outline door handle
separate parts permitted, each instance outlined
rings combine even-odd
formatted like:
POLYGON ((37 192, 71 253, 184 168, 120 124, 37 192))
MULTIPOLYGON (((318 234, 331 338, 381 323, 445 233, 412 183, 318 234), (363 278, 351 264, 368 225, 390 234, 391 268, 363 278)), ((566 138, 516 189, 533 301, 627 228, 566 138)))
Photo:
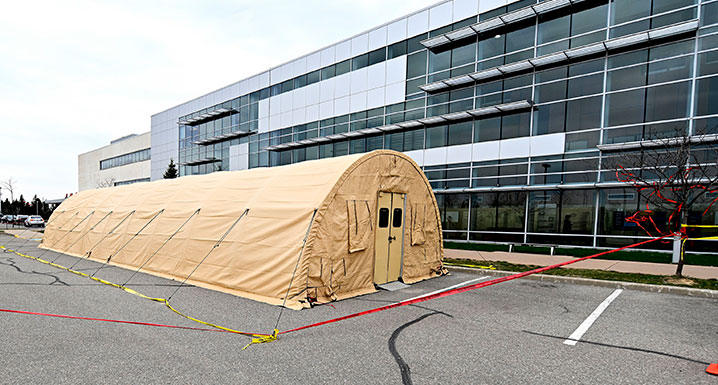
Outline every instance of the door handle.
POLYGON ((396 240, 396 237, 394 236, 389 236, 388 239, 389 242, 393 242, 391 241, 396 240))

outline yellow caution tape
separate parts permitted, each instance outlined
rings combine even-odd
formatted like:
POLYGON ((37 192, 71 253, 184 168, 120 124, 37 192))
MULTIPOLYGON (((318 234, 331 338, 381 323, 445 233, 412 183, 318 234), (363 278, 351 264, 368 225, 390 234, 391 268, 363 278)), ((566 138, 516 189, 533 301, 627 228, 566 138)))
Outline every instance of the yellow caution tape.
POLYGON ((718 225, 688 225, 682 224, 681 227, 692 228, 718 228, 718 225))
POLYGON ((277 339, 278 330, 275 329, 273 334, 269 335, 257 333, 244 332, 203 321, 182 313, 171 306, 168 299, 148 296, 128 287, 111 282, 97 277, 91 276, 83 272, 74 270, 58 264, 39 258, 21 253, 15 250, 7 248, 0 244, 0 249, 8 251, 20 256, 34 260, 72 273, 81 276, 86 277, 100 283, 121 289, 138 297, 156 302, 164 303, 168 308, 177 314, 187 319, 212 327, 222 330, 234 333, 253 337, 251 342, 243 348, 243 350, 252 344, 270 342, 277 339))
POLYGON ((252 338, 251 342, 241 349, 243 350, 247 349, 250 345, 255 344, 271 342, 277 340, 277 336, 279 332, 279 330, 278 329, 274 329, 274 331, 272 335, 265 336, 256 338, 252 338))
POLYGON ((465 267, 478 268, 492 270, 496 270, 496 268, 492 265, 487 266, 479 265, 466 264, 456 263, 452 263, 444 262, 444 265, 453 266, 465 267))

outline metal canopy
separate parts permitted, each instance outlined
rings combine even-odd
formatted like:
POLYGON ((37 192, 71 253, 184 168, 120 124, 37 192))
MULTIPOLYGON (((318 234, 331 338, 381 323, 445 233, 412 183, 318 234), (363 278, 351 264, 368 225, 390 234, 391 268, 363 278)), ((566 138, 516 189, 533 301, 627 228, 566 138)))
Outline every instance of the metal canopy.
POLYGON ((254 131, 236 131, 212 137, 197 141, 192 142, 192 144, 199 145, 207 145, 219 142, 226 140, 246 136, 255 133, 254 131))
POLYGON ((422 85, 417 87, 428 93, 434 93, 458 87, 473 82, 478 82, 527 70, 536 67, 550 65, 597 54, 602 52, 629 47, 650 41, 697 30, 699 24, 698 19, 650 30, 586 45, 508 64, 499 66, 422 85))
POLYGON ((207 120, 229 112, 235 111, 234 109, 228 108, 220 108, 213 110, 192 118, 187 119, 178 121, 178 125, 195 125, 207 120))
POLYGON ((372 135, 377 133, 404 130, 419 127, 430 126, 468 119, 488 115, 506 113, 519 110, 531 108, 534 102, 530 100, 524 100, 469 110, 456 112, 413 120, 378 127, 359 130, 308 139, 265 147, 264 150, 273 151, 277 151, 292 148, 303 147, 318 143, 325 143, 352 138, 357 138, 372 135))
POLYGON ((470 36, 485 32, 529 19, 539 15, 559 10, 568 6, 586 1, 587 0, 549 0, 538 4, 532 5, 483 21, 449 32, 421 41, 421 44, 430 49, 436 48, 470 36))

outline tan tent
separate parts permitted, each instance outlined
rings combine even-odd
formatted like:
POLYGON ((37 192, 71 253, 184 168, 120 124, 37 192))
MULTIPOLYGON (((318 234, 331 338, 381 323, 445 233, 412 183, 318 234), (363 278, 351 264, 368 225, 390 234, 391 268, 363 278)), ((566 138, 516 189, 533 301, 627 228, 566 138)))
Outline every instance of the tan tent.
POLYGON ((297 309, 316 301, 325 302, 373 292, 376 285, 402 279, 404 283, 411 283, 443 273, 443 251, 439 211, 429 183, 416 163, 400 152, 381 150, 369 153, 303 162, 286 166, 217 173, 79 192, 61 204, 49 221, 41 247, 80 257, 132 269, 142 266, 143 272, 182 281, 192 272, 188 283, 273 304, 282 304, 290 287, 286 306, 297 309))

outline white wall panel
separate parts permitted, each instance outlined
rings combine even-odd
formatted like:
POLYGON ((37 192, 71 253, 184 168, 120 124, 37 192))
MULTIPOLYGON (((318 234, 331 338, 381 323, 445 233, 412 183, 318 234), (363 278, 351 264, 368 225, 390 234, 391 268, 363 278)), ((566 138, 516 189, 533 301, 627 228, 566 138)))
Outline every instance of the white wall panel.
POLYGON ((306 59, 306 68, 307 72, 310 72, 318 69, 321 68, 321 52, 315 52, 315 53, 308 55, 306 59))
POLYGON ((290 62, 285 64, 280 67, 281 71, 281 80, 279 81, 284 81, 293 78, 294 69, 294 65, 290 62))
POLYGON ((258 131, 261 133, 268 132, 269 130, 269 117, 260 117, 258 123, 258 131))
POLYGON ((428 149, 424 151, 424 165, 428 166, 435 165, 441 165, 447 163, 447 147, 443 147, 439 148, 428 149))
POLYGON ((306 107, 306 120, 309 122, 319 120, 319 104, 314 104, 306 107))
POLYGON ((500 142, 499 159, 505 159, 521 157, 528 157, 530 154, 530 149, 531 137, 523 137, 521 138, 517 138, 502 140, 500 142))
POLYGON ((333 46, 326 48, 321 51, 321 66, 324 67, 333 64, 335 61, 335 48, 336 47, 333 46))
POLYGON ((354 71, 350 72, 351 76, 351 93, 354 94, 358 92, 362 92, 367 90, 368 80, 367 75, 368 77, 368 71, 367 67, 354 71))
POLYGON ((281 97, 281 112, 288 112, 294 109, 293 102, 293 92, 295 91, 289 91, 277 96, 281 97))
POLYGON ((397 103, 405 101, 405 83, 396 83, 385 86, 385 103, 388 105, 397 103))
POLYGON ((271 83, 270 79, 270 75, 269 71, 266 71, 256 76, 257 80, 257 84, 254 84, 254 83, 250 81, 250 92, 253 92, 262 88, 268 87, 271 83))
POLYGON ((417 150, 413 151, 408 151, 403 153, 408 156, 414 160, 419 166, 423 166, 424 164, 424 150, 417 150))
POLYGON ((306 106, 306 87, 302 87, 295 89, 292 91, 293 99, 293 105, 294 109, 304 107, 306 106))
POLYGON ((263 99, 258 102, 258 113, 260 118, 264 117, 268 117, 270 113, 269 108, 269 100, 271 99, 263 99))
POLYGON ((320 102, 324 102, 332 100, 334 97, 334 78, 329 78, 331 79, 324 80, 319 83, 321 87, 320 94, 320 102))
POLYGON ((441 27, 445 26, 452 23, 452 10, 453 2, 447 2, 436 6, 429 9, 429 29, 432 30, 441 27))
POLYGON ((479 5, 479 13, 481 13, 506 5, 506 0, 480 0, 479 5))
POLYGON ((273 115, 277 114, 281 112, 281 95, 277 95, 269 98, 269 115, 273 115))
POLYGON ((409 16, 408 20, 407 31, 407 37, 411 37, 428 31, 428 18, 429 14, 427 9, 419 13, 409 16))
POLYGON ((267 84, 268 85, 270 81, 269 78, 270 76, 268 71, 258 75, 254 76, 248 79, 248 92, 252 92, 261 88, 261 84, 262 80, 265 80, 267 84))
POLYGON ((406 65, 407 57, 404 55, 399 57, 389 60, 385 62, 386 66, 386 84, 390 84, 398 82, 405 82, 406 78, 406 65))
POLYGON ((457 163, 470 162, 472 158, 472 144, 467 144, 463 145, 459 145, 451 146, 447 147, 447 164, 453 163, 457 163))
POLYGON ((342 115, 344 115, 350 113, 350 96, 343 96, 345 97, 340 97, 335 99, 334 102, 334 112, 337 116, 342 115))
POLYGON ((307 72, 307 59, 306 57, 302 57, 292 62, 292 72, 290 76, 292 78, 296 77, 303 74, 307 72))
POLYGON ((335 62, 339 62, 347 59, 352 56, 351 52, 351 39, 343 42, 336 45, 335 62))
POLYGON ((245 79, 240 82, 239 83, 239 89, 238 96, 241 96, 246 94, 250 92, 249 89, 249 81, 245 79))
POLYGON ((460 21, 473 16, 477 15, 478 12, 479 0, 453 0, 453 21, 455 22, 460 21))
POLYGON ((306 122, 305 118, 306 116, 306 108, 298 108, 292 111, 292 118, 291 125, 295 125, 302 124, 306 122))
POLYGON ((355 37, 351 39, 351 53, 352 57, 360 55, 366 53, 368 50, 368 37, 370 36, 366 33, 355 37))
POLYGON ((499 153, 500 147, 498 139, 497 141, 492 141, 476 143, 472 145, 472 161, 480 161, 495 160, 499 158, 499 153))
POLYGON ((544 156, 564 153, 565 143, 565 133, 555 133, 557 134, 540 135, 531 137, 530 152, 530 156, 544 156))
POLYGON ((407 18, 403 18, 392 23, 388 25, 387 30, 387 44, 392 44, 398 42, 407 38, 407 18))
POLYGON ((384 86, 386 83, 386 62, 381 62, 383 63, 378 63, 371 66, 367 67, 367 88, 371 89, 384 86))
POLYGON ((305 87, 306 91, 305 97, 306 97, 306 106, 319 103, 320 99, 320 83, 315 83, 305 87))
POLYGON ((285 128, 293 125, 292 122, 293 116, 292 111, 288 111, 290 112, 285 112, 281 114, 280 124, 281 124, 280 128, 285 128))
POLYGON ((334 116, 334 105, 333 101, 328 101, 320 103, 319 108, 319 119, 324 119, 329 118, 334 116))
POLYGON ((337 98, 346 96, 350 95, 351 91, 351 73, 345 73, 334 78, 335 84, 335 90, 334 97, 337 98))
POLYGON ((275 115, 271 115, 269 118, 269 130, 271 131, 277 129, 281 127, 281 117, 280 113, 275 115))
POLYGON ((352 113, 355 112, 366 110, 367 106, 366 102, 367 96, 366 92, 360 92, 355 94, 351 95, 351 101, 350 110, 352 113))
POLYGON ((270 81, 273 85, 274 84, 281 82, 281 67, 277 67, 270 70, 270 81))
POLYGON ((387 42, 387 26, 382 27, 378 28, 369 32, 369 36, 368 49, 370 51, 385 46, 387 42))
POLYGON ((385 91, 384 87, 380 87, 367 91, 367 104, 366 108, 369 109, 384 106, 385 102, 385 91))

